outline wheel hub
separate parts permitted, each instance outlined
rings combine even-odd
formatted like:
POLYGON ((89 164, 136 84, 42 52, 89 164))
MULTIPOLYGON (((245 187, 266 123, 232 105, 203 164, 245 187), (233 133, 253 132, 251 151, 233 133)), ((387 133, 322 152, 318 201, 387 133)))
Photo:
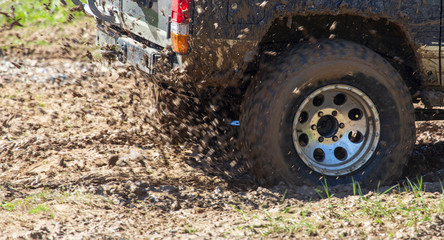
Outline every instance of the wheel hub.
POLYGON ((357 170, 368 162, 374 153, 379 142, 380 130, 380 125, 379 114, 374 104, 370 98, 360 90, 354 87, 342 84, 323 87, 310 94, 299 107, 294 117, 292 133, 293 133, 293 143, 298 154, 304 163, 313 170, 321 174, 331 176, 339 176, 348 174, 357 170))
POLYGON ((337 133, 339 125, 337 119, 331 115, 327 115, 329 116, 324 116, 320 118, 316 125, 317 130, 319 134, 323 137, 327 138, 331 138, 332 137, 337 133))

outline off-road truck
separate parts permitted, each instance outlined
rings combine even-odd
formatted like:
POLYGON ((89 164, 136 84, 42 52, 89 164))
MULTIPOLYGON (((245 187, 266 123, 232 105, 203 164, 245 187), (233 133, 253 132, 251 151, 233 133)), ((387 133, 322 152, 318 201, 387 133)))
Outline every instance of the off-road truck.
POLYGON ((442 0, 432 0, 219 0, 89 0, 85 3, 73 0, 75 4, 80 5, 97 20, 97 43, 140 70, 150 74, 164 49, 171 49, 170 62, 173 67, 181 69, 208 86, 233 87, 248 83, 241 106, 239 139, 244 156, 259 179, 267 184, 283 180, 292 184, 318 184, 326 180, 329 185, 357 182, 371 186, 399 178, 411 155, 415 140, 415 120, 443 120, 444 88, 441 51, 442 41, 442 0), (423 109, 414 108, 425 104, 423 109))

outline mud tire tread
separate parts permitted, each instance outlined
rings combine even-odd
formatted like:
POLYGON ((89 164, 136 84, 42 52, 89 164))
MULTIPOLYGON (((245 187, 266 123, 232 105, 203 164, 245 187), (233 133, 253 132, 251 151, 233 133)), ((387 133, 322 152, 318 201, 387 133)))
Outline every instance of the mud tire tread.
POLYGON ((399 123, 401 130, 404 134, 390 156, 385 162, 386 168, 369 174, 363 184, 369 186, 377 184, 368 182, 372 178, 378 179, 383 183, 388 183, 398 179, 402 174, 405 166, 413 151, 415 136, 414 110, 409 90, 398 72, 391 66, 389 62, 373 51, 361 45, 341 40, 324 40, 314 44, 303 44, 277 57, 270 63, 263 67, 261 72, 257 74, 256 78, 247 91, 241 107, 241 114, 240 121, 241 125, 240 138, 242 153, 248 160, 248 164, 261 184, 272 185, 282 181, 292 184, 301 185, 310 185, 317 184, 291 172, 283 154, 275 154, 277 150, 268 148, 274 140, 267 132, 267 128, 272 121, 273 116, 269 113, 272 101, 287 88, 287 79, 289 75, 296 73, 306 66, 327 61, 342 59, 354 59, 369 63, 391 79, 388 83, 392 88, 400 90, 398 96, 401 108, 397 111, 404 111, 405 120, 399 123))

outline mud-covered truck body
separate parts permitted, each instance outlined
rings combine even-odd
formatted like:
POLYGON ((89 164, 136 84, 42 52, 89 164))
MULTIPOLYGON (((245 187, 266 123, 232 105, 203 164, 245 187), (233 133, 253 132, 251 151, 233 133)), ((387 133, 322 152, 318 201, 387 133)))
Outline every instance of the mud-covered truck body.
POLYGON ((442 0, 409 0, 405 1, 385 0, 339 0, 335 1, 317 0, 304 1, 294 0, 105 0, 89 0, 83 5, 85 10, 97 18, 97 41, 100 46, 144 72, 151 73, 162 54, 169 52, 169 64, 186 72, 201 86, 238 87, 248 85, 241 107, 239 141, 245 157, 258 178, 265 183, 273 183, 282 180, 295 184, 311 184, 326 180, 330 185, 357 182, 370 186, 396 179, 401 175, 411 154, 415 140, 415 120, 443 119, 443 112, 438 108, 444 106, 444 88, 441 53, 442 33, 442 0), (427 108, 415 110, 413 103, 423 102, 427 108))

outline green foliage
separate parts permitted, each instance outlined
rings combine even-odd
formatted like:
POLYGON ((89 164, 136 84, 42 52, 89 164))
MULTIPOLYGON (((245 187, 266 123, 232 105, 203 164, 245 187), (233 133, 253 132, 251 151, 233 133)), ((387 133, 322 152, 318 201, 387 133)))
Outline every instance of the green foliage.
POLYGON ((60 0, 50 1, 52 0, 22 0, 18 1, 4 0, 0 0, 0 12, 11 13, 11 7, 14 8, 14 18, 12 19, 0 14, 0 26, 14 21, 19 20, 19 23, 25 26, 31 26, 44 28, 50 26, 60 23, 67 23, 70 14, 76 18, 80 18, 85 15, 81 12, 69 10, 75 6, 68 0, 66 1, 68 6, 63 6, 60 0))

